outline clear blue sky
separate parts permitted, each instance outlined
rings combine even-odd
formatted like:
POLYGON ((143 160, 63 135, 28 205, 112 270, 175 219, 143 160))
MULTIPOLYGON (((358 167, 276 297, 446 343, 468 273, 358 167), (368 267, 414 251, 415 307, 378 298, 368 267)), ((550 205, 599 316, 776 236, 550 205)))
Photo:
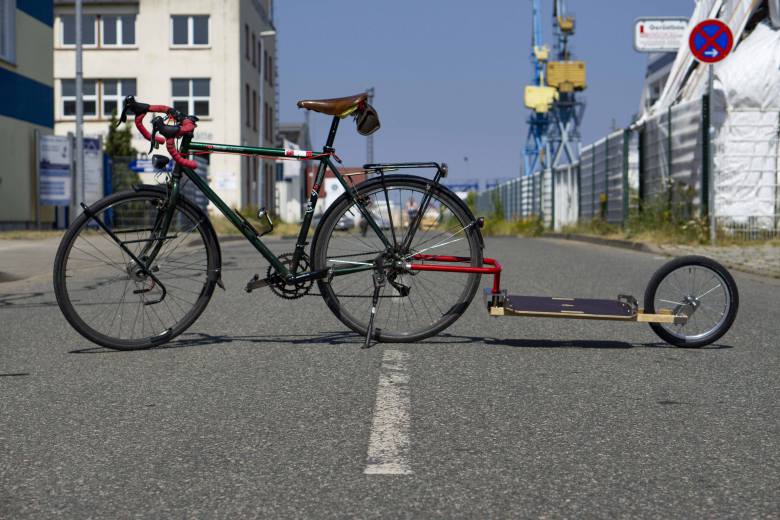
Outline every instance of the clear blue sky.
MULTIPOLYGON (((459 0, 276 0, 275 17, 279 43, 280 121, 302 122, 304 115, 295 105, 297 99, 335 97, 354 94, 374 85, 382 127, 375 135, 375 160, 380 161, 444 161, 450 164, 451 179, 517 177, 527 132, 522 93, 530 78, 530 0, 490 0, 483 2, 459 0)), ((576 16, 576 33, 572 41, 575 58, 587 61, 588 71, 587 105, 582 130, 584 145, 611 131, 613 118, 618 126, 626 125, 638 108, 647 56, 633 51, 632 40, 633 21, 640 16, 691 16, 694 0, 568 0, 568 12, 576 16)), ((343 121, 335 145, 345 165, 362 165, 366 159, 365 139, 357 134, 351 118, 343 121)), ((312 112, 310 119, 315 148, 322 147, 330 118, 312 112)), ((552 47, 551 0, 542 0, 544 40, 552 47)))

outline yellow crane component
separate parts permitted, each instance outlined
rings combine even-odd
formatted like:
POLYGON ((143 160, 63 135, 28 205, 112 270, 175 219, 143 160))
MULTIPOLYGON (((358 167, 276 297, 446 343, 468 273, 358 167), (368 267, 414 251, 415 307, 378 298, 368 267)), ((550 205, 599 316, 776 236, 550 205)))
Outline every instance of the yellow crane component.
POLYGON ((564 34, 570 35, 574 33, 575 24, 575 20, 573 16, 557 16, 557 22, 560 29, 564 34))
POLYGON ((546 62, 549 57, 549 48, 546 46, 534 46, 533 50, 536 59, 541 62, 546 62))
POLYGON ((554 88, 546 86, 534 86, 530 85, 525 87, 524 96, 524 100, 526 108, 533 110, 538 113, 547 113, 550 109, 552 105, 558 98, 558 91, 554 88))
POLYGON ((562 93, 568 93, 576 91, 583 91, 586 87, 586 67, 584 61, 552 61, 547 63, 547 84, 562 93))

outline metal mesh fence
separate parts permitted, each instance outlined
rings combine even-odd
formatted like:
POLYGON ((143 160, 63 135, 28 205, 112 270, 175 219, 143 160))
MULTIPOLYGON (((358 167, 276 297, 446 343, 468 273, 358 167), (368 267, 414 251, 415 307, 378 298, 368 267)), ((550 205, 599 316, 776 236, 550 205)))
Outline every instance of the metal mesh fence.
POLYGON ((703 150, 705 146, 703 128, 703 106, 701 100, 695 100, 671 107, 665 112, 645 122, 641 153, 643 157, 642 182, 642 196, 645 201, 663 201, 679 218, 691 218, 698 214, 702 201, 701 193, 703 172, 705 167, 703 150))
POLYGON ((558 229, 566 225, 598 219, 614 224, 624 224, 631 212, 636 211, 640 202, 649 210, 654 204, 664 211, 656 213, 683 222, 704 216, 709 209, 708 182, 712 182, 714 193, 713 211, 719 234, 745 239, 780 238, 780 109, 731 110, 713 115, 715 127, 712 142, 704 127, 709 123, 706 99, 701 99, 675 105, 665 112, 646 120, 640 129, 619 130, 583 148, 578 163, 514 180, 478 194, 478 210, 483 213, 491 213, 496 203, 500 205, 506 219, 527 218, 532 215, 543 215, 545 225, 558 229), (708 149, 712 155, 712 165, 708 164, 708 149))
POLYGON ((552 204, 551 181, 549 173, 545 176, 540 171, 532 175, 509 181, 487 190, 478 193, 476 199, 476 208, 478 213, 484 215, 493 215, 500 209, 503 219, 510 220, 526 219, 536 216, 543 217, 546 225, 550 225, 552 221, 552 204))
POLYGON ((596 170, 595 166, 596 144, 584 147, 581 152, 579 166, 579 218, 582 220, 590 220, 597 214, 596 181, 596 170))

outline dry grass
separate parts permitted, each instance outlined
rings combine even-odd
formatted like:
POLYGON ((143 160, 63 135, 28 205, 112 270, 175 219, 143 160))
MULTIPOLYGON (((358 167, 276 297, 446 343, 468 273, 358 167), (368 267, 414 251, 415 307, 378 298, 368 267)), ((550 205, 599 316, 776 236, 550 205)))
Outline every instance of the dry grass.
MULTIPOLYGON (((563 227, 561 231, 565 233, 595 236, 610 239, 617 239, 661 245, 708 245, 709 237, 706 227, 695 221, 675 225, 668 223, 657 223, 653 226, 640 226, 624 228, 595 219, 590 222, 563 227)), ((750 240, 737 236, 730 236, 719 229, 717 240, 717 246, 762 246, 775 247, 780 246, 780 238, 750 240)))
POLYGON ((543 227, 539 218, 532 218, 514 221, 510 221, 501 219, 486 218, 482 232, 484 236, 523 236, 527 237, 538 236, 543 233, 543 227))
POLYGON ((10 231, 0 231, 0 240, 38 240, 50 238, 61 237, 65 230, 12 230, 10 231))
MULTIPOLYGON (((243 234, 228 220, 224 217, 211 217, 210 219, 215 230, 219 236, 239 236, 243 234)), ((300 223, 287 223, 279 221, 274 223, 274 230, 267 235, 274 236, 297 236, 300 229, 300 223)), ((261 227, 257 219, 246 217, 257 230, 261 227)), ((313 235, 313 226, 309 229, 309 236, 313 235)))

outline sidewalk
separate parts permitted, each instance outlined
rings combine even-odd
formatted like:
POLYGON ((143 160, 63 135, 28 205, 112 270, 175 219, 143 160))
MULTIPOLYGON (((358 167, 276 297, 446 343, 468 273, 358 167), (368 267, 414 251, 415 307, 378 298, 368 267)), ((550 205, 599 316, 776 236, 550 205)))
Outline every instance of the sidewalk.
POLYGON ((564 233, 545 233, 542 237, 581 241, 603 245, 630 249, 669 256, 702 255, 712 258, 731 269, 774 278, 780 278, 780 246, 761 245, 719 246, 693 245, 655 244, 627 240, 613 239, 596 236, 564 233))
POLYGON ((60 236, 45 239, 33 240, 0 240, 0 288, 2 287, 2 283, 25 279, 35 276, 51 276, 55 255, 60 242, 60 236))
POLYGON ((657 245, 653 246, 664 254, 671 256, 696 255, 702 255, 710 257, 730 268, 769 277, 780 278, 780 246, 701 246, 679 245, 657 245))

